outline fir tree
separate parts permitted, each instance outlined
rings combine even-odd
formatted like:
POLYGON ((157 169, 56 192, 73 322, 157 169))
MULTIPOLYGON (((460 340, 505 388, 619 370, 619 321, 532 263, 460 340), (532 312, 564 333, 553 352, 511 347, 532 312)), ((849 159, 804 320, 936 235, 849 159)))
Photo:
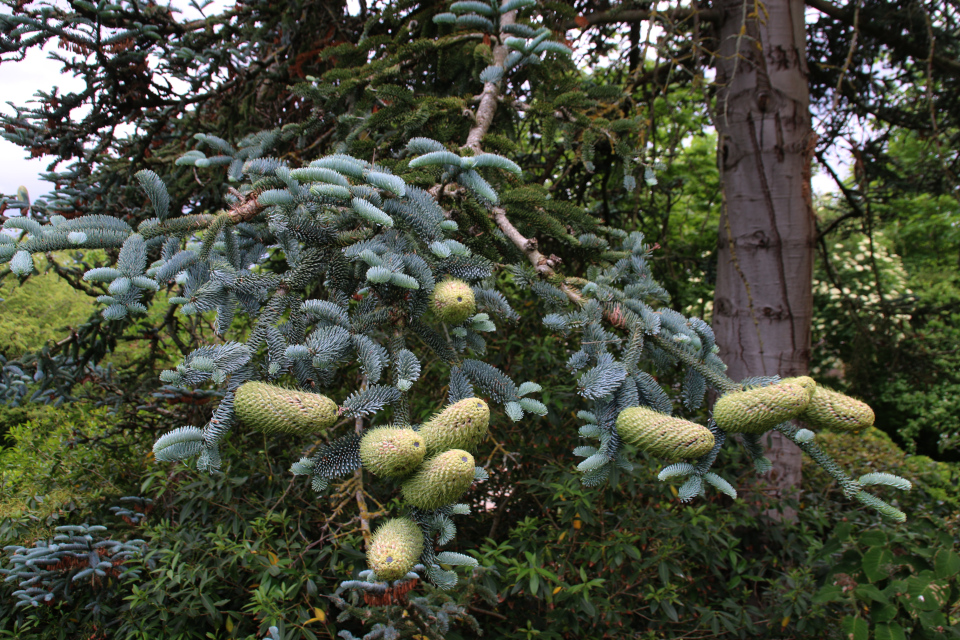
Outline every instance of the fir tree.
MULTIPOLYGON (((213 132, 196 132, 191 146, 173 161, 137 172, 122 190, 138 189, 144 199, 140 212, 124 217, 108 215, 88 172, 68 197, 6 220, 0 254, 14 277, 31 277, 36 253, 106 248, 115 263, 86 270, 82 278, 98 296, 103 333, 138 321, 164 292, 177 317, 210 319, 220 339, 194 346, 176 367, 159 374, 165 391, 213 391, 220 400, 208 423, 184 425, 158 438, 153 451, 159 463, 181 461, 213 474, 222 465, 220 444, 234 428, 325 438, 327 445, 290 466, 317 490, 361 467, 393 479, 405 506, 369 540, 371 569, 342 587, 381 597, 420 577, 445 590, 458 583, 453 566, 476 564, 474 558, 440 549, 456 535, 456 519, 470 516, 460 497, 495 469, 476 466, 474 458, 491 411, 517 421, 548 411, 537 396, 550 380, 518 382, 486 361, 485 333, 507 330, 517 314, 501 289, 505 278, 540 301, 545 329, 565 334, 575 347, 566 364, 582 399, 580 436, 596 443, 573 447, 585 485, 594 487, 633 467, 624 450, 625 440, 666 461, 661 480, 680 479, 679 500, 691 501, 710 488, 736 497, 736 489, 722 475, 722 449, 737 433, 760 473, 769 469, 759 438, 772 428, 794 442, 842 486, 846 495, 899 522, 905 514, 864 489, 875 484, 909 489, 905 479, 879 472, 853 480, 816 444, 816 434, 790 422, 813 410, 815 384, 774 378, 728 379, 710 325, 672 310, 650 267, 651 248, 639 232, 610 227, 571 203, 572 197, 531 179, 527 168, 555 150, 572 152, 581 166, 592 172, 598 140, 608 141, 623 190, 636 189, 637 119, 605 116, 621 96, 580 77, 567 46, 554 37, 534 0, 454 2, 447 12, 395 4, 368 20, 358 40, 324 48, 320 55, 332 68, 293 87, 301 107, 277 128, 235 133, 221 122, 213 132), (446 385, 450 407, 422 426, 412 420, 409 401, 427 385, 446 385), (737 408, 702 426, 672 415, 695 416, 711 389, 737 408), (679 407, 650 373, 678 369, 685 373, 679 407), (209 185, 194 203, 175 189, 193 176, 209 185), (428 358, 445 363, 445 380, 424 380, 420 374, 428 358), (355 363, 363 373, 362 385, 346 386, 340 374, 355 363)), ((163 31, 142 27, 124 38, 163 38, 163 31)), ((175 56, 216 59, 213 52, 180 49, 175 56)), ((15 17, 5 19, 27 33, 38 26, 15 17)), ((388 638, 399 632, 387 620, 377 632, 388 638)), ((117 10, 89 5, 95 15, 117 10)))

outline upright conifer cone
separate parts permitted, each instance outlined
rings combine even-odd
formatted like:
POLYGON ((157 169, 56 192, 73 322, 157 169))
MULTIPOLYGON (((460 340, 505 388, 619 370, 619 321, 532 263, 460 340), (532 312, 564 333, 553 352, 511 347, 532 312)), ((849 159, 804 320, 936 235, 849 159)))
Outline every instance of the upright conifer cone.
POLYGON ((616 423, 617 432, 624 441, 635 445, 654 456, 673 462, 700 458, 711 450, 716 442, 713 434, 706 428, 695 423, 665 415, 646 407, 633 407, 624 410, 619 414, 616 423))
POLYGON ((478 398, 467 398, 449 406, 422 425, 418 433, 422 436, 427 448, 427 456, 453 448, 474 451, 488 431, 490 412, 486 402, 478 398))
POLYGON ((240 386, 235 393, 235 409, 237 417, 247 426, 266 433, 285 433, 301 435, 322 433, 328 428, 333 425, 337 418, 337 404, 325 396, 313 393, 288 389, 261 382, 251 381, 240 386))
POLYGON ((363 466, 378 476, 395 477, 406 475, 418 467, 426 454, 427 448, 421 435, 409 428, 382 427, 367 431, 361 440, 359 449, 363 466))
POLYGON ((448 279, 435 285, 431 300, 433 310, 442 321, 448 324, 461 324, 476 312, 475 294, 467 283, 458 279, 448 279))
POLYGON ((472 485, 475 470, 474 457, 465 450, 454 449, 440 454, 427 460, 416 474, 402 484, 403 499, 409 504, 423 510, 433 510, 456 501, 472 485))
POLYGON ((867 404, 838 392, 818 385, 811 402, 799 418, 810 426, 817 428, 827 428, 838 431, 858 431, 874 424, 875 416, 873 411, 867 404))
POLYGON ((795 418, 810 404, 816 385, 812 378, 804 377, 786 379, 776 384, 744 391, 729 393, 721 397, 714 406, 713 417, 718 426, 728 432, 759 435, 771 429, 782 422, 795 418))
POLYGON ((367 563, 380 580, 398 580, 408 573, 415 565, 423 551, 424 541, 420 527, 412 520, 404 517, 391 519, 378 528, 374 534, 367 552, 367 563))

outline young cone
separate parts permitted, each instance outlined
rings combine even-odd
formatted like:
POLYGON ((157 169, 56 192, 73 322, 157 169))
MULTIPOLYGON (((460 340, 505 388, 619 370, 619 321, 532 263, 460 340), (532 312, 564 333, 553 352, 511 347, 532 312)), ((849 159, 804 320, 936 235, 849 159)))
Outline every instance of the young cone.
POLYGON ((374 534, 367 552, 367 563, 380 580, 398 580, 408 573, 417 562, 424 549, 424 540, 420 527, 410 519, 405 517, 390 519, 377 529, 374 534))
POLYGON ((838 392, 818 385, 811 402, 799 418, 810 426, 817 428, 825 428, 840 431, 857 431, 874 425, 875 415, 873 411, 867 404, 838 392))
POLYGON ((313 393, 288 389, 260 382, 251 381, 245 383, 238 388, 235 395, 235 410, 238 417, 245 425, 266 433, 285 433, 302 435, 323 433, 326 429, 333 425, 337 418, 337 404, 325 396, 313 393))
POLYGON ((425 462, 419 471, 402 485, 403 498, 409 504, 420 509, 429 511, 454 502, 469 488, 473 481, 475 469, 473 456, 465 450, 453 449, 431 458, 425 462))
POLYGON ((715 438, 707 428, 691 422, 663 414, 646 407, 633 407, 624 410, 619 414, 616 423, 617 432, 624 441, 635 445, 654 456, 673 462, 700 458, 711 450, 715 443, 715 438))
POLYGON ((364 467, 376 475, 387 477, 397 477, 405 475, 416 469, 424 458, 427 448, 421 435, 409 428, 382 427, 366 432, 360 442, 360 456, 364 467))
POLYGON ((476 310, 475 296, 471 288, 466 282, 456 279, 449 279, 437 284, 434 289, 431 301, 433 310, 442 321, 448 324, 454 325, 463 323, 466 319, 475 314, 476 310))
POLYGON ((478 398, 467 398, 449 406, 421 426, 419 433, 426 445, 428 456, 451 449, 475 450, 488 431, 490 412, 486 402, 478 398))
POLYGON ((724 395, 715 403, 713 417, 718 426, 728 432, 759 435, 771 429, 782 422, 798 417, 807 407, 816 388, 815 382, 809 377, 798 377, 784 380, 777 384, 724 395))

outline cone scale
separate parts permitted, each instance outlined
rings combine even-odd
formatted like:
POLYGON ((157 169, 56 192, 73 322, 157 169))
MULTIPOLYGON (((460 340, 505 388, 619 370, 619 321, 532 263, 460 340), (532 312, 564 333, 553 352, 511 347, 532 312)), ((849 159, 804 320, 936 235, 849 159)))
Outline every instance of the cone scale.
POLYGON ((475 296, 471 288, 466 282, 456 279, 449 279, 437 284, 434 289, 431 300, 431 305, 436 315, 445 323, 454 325, 461 324, 476 312, 475 296))
POLYGON ((872 426, 875 419, 875 414, 869 406, 861 401, 818 385, 809 405, 799 417, 803 421, 812 427, 848 432, 857 431, 872 426))

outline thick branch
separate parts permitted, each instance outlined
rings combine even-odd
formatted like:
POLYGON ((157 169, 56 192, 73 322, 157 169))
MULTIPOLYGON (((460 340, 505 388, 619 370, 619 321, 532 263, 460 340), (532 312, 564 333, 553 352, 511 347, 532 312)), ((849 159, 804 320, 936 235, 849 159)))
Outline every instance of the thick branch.
MULTIPOLYGON (((597 12, 565 22, 560 27, 563 32, 578 29, 583 30, 593 26, 648 21, 660 16, 673 23, 679 23, 696 18, 702 22, 719 22, 722 13, 717 10, 697 10, 686 8, 680 8, 664 11, 640 10, 641 9, 621 10, 616 8, 608 11, 597 12)), ((891 48, 924 62, 929 61, 934 69, 960 77, 960 61, 944 56, 935 54, 931 57, 929 50, 923 46, 915 44, 899 33, 883 28, 879 23, 868 21, 860 21, 859 29, 866 35, 879 40, 891 48)), ((847 8, 838 6, 827 0, 804 0, 806 5, 842 23, 853 26, 855 11, 847 8)))
MULTIPOLYGON (((508 239, 525 255, 541 277, 548 278, 556 275, 554 268, 561 261, 554 255, 548 257, 539 252, 536 238, 525 238, 509 220, 504 209, 500 207, 494 207, 491 212, 495 222, 508 239)), ((486 82, 476 112, 476 123, 469 133, 465 147, 477 153, 482 152, 481 142, 492 123, 501 94, 501 82, 486 82)), ((507 34, 501 33, 493 52, 494 64, 503 67, 509 51, 504 43, 507 34)), ((561 284, 560 288, 567 295, 569 299, 579 305, 584 302, 578 291, 565 284, 561 284)), ((516 12, 512 11, 501 16, 501 26, 514 23, 516 12)))
MULTIPOLYGON (((476 123, 469 133, 465 146, 477 153, 481 152, 481 141, 491 125, 495 114, 503 80, 496 82, 486 82, 484 86, 476 112, 476 123)), ((506 58, 509 52, 504 42, 508 34, 501 33, 493 50, 493 57, 494 65, 504 68, 506 58)), ((509 25, 514 23, 516 12, 511 11, 501 16, 501 26, 509 25)))
POLYGON ((528 239, 521 234, 506 216, 505 209, 496 206, 492 211, 493 219, 504 234, 527 258, 541 276, 548 277, 555 274, 553 268, 557 264, 556 260, 551 261, 539 251, 536 239, 528 239))
POLYGON ((266 208, 257 201, 257 194, 252 194, 245 197, 231 208, 229 212, 230 220, 231 224, 236 224, 250 221, 266 208))
MULTIPOLYGON (((506 216, 505 210, 499 206, 492 209, 493 219, 504 234, 527 258, 538 274, 545 279, 557 277, 555 267, 560 263, 560 259, 555 255, 547 256, 538 251, 538 244, 535 238, 528 239, 521 234, 506 216)), ((570 300, 579 306, 585 302, 582 296, 576 289, 564 282, 558 286, 570 300)))

